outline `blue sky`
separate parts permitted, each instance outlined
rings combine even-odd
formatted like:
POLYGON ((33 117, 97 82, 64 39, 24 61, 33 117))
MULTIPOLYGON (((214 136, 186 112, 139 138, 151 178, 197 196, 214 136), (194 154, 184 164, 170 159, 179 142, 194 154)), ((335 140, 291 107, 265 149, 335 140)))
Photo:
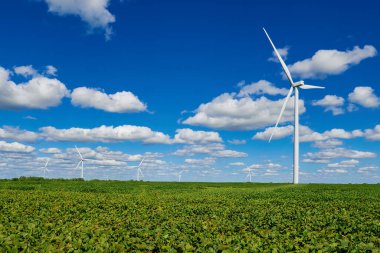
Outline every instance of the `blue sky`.
POLYGON ((79 177, 80 171, 76 168, 78 157, 73 146, 77 145, 85 158, 92 159, 85 163, 85 178, 135 179, 136 166, 144 156, 143 170, 146 180, 174 181, 182 170, 182 181, 245 181, 248 167, 254 172, 253 181, 268 182, 290 182, 292 178, 292 117, 293 103, 289 103, 275 139, 269 144, 267 139, 276 120, 289 85, 282 75, 280 64, 273 58, 272 49, 262 29, 266 28, 289 67, 295 80, 303 80, 310 84, 325 86, 326 90, 301 90, 301 147, 300 182, 349 183, 378 183, 380 179, 380 92, 378 71, 380 64, 378 53, 380 35, 375 32, 380 22, 375 1, 362 1, 358 4, 319 1, 314 3, 271 1, 156 1, 140 0, 128 1, 106 0, 86 1, 40 0, 19 0, 0 2, 0 25, 4 36, 0 43, 0 114, 2 120, 0 134, 0 170, 3 178, 26 176, 41 176, 45 160, 50 157, 48 177, 79 177))

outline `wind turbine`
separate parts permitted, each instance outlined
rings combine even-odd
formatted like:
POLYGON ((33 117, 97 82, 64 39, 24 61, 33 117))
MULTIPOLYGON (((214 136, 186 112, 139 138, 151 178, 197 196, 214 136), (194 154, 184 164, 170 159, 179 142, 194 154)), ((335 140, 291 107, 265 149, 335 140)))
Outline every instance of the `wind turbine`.
POLYGON ((303 80, 294 83, 288 68, 277 50, 270 37, 264 27, 263 29, 271 44, 278 59, 285 73, 290 84, 290 88, 285 100, 274 128, 270 137, 269 142, 270 142, 274 134, 281 119, 283 113, 286 107, 288 101, 294 89, 295 98, 294 96, 294 145, 293 168, 293 183, 298 185, 299 179, 299 93, 298 89, 324 89, 324 87, 305 84, 303 80))
POLYGON ((43 168, 44 176, 45 179, 46 177, 46 172, 47 172, 51 171, 47 169, 49 168, 47 168, 50 158, 47 158, 45 165, 43 168))
POLYGON ((137 167, 137 178, 136 176, 137 181, 140 181, 140 174, 143 179, 144 177, 144 176, 141 169, 141 166, 145 158, 142 158, 142 159, 138 166, 137 167))
POLYGON ((182 173, 185 171, 183 170, 179 172, 178 175, 178 182, 181 182, 181 179, 182 173))
POLYGON ((252 182, 252 169, 250 168, 248 168, 248 173, 246 177, 247 179, 249 176, 249 182, 252 182))
POLYGON ((84 176, 83 174, 84 170, 84 161, 86 161, 89 159, 84 159, 77 147, 76 145, 75 147, 77 152, 80 158, 80 160, 77 165, 75 169, 76 169, 80 168, 78 167, 81 166, 81 177, 83 180, 84 176))

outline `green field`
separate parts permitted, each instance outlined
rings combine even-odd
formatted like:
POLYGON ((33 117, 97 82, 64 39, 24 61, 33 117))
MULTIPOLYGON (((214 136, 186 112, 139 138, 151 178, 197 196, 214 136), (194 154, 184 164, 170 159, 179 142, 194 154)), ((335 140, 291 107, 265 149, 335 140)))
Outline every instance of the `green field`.
POLYGON ((380 185, 306 185, 231 183, 177 183, 46 180, 29 179, 27 180, 0 180, 0 252, 80 252, 84 251, 101 252, 288 252, 380 252, 380 185))

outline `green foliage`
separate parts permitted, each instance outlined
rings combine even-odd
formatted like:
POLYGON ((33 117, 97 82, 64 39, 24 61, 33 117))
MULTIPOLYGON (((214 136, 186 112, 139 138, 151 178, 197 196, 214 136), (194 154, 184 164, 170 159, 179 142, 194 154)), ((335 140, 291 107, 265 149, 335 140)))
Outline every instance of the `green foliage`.
POLYGON ((36 180, 0 180, 0 252, 209 252, 380 252, 380 185, 310 185, 264 184, 171 183, 100 181, 36 180))

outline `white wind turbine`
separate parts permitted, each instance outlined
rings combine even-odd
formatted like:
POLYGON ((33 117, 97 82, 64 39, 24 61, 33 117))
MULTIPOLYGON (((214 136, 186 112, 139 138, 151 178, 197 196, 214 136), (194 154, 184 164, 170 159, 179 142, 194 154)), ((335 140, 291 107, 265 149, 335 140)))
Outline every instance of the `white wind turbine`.
POLYGON ((181 182, 182 173, 185 171, 183 170, 181 171, 177 174, 178 176, 178 182, 181 182))
POLYGON ((47 158, 45 165, 43 168, 44 176, 45 179, 46 177, 46 172, 47 172, 51 171, 47 169, 49 168, 47 168, 50 158, 47 158))
POLYGON ((246 177, 247 178, 249 178, 249 182, 252 182, 252 169, 250 168, 248 168, 248 173, 246 177))
POLYGON ((139 181, 140 181, 140 175, 143 179, 144 177, 144 176, 141 169, 141 166, 145 158, 142 158, 142 159, 138 166, 137 167, 137 171, 136 180, 139 181))
POLYGON ((298 88, 303 89, 324 89, 324 87, 304 84, 304 81, 293 82, 291 75, 289 70, 276 48, 268 34, 264 28, 263 29, 271 44, 278 59, 281 64, 284 71, 290 84, 290 88, 285 100, 274 128, 270 137, 269 142, 270 142, 274 134, 281 119, 283 113, 286 107, 288 101, 294 89, 295 98, 294 96, 294 145, 293 168, 293 183, 298 185, 299 179, 299 109, 299 93, 298 88))
POLYGON ((81 165, 81 177, 83 180, 84 176, 84 161, 86 161, 89 159, 84 159, 82 155, 78 149, 76 145, 75 147, 77 152, 79 156, 80 160, 77 165, 75 169, 78 169, 81 165))

